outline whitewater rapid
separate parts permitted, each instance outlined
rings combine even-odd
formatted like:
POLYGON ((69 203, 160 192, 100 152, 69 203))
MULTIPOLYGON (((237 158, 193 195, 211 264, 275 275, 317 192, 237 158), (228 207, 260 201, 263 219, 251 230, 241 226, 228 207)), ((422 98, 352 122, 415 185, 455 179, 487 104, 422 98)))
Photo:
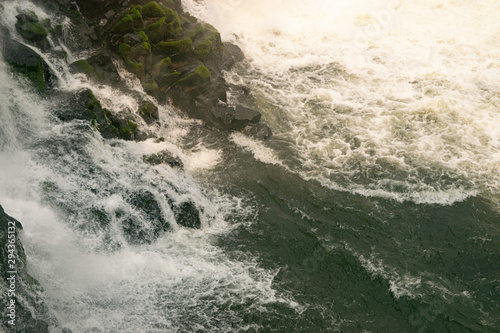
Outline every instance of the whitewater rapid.
POLYGON ((222 32, 224 39, 235 43, 243 49, 248 62, 226 75, 229 81, 250 87, 255 106, 264 113, 263 119, 270 124, 279 139, 288 143, 287 149, 271 146, 283 165, 307 179, 317 180, 327 187, 365 195, 419 203, 451 204, 479 194, 497 204, 500 200, 500 82, 499 3, 491 0, 470 2, 460 0, 416 1, 347 1, 315 0, 306 2, 295 0, 269 1, 212 0, 183 0, 187 10, 210 22, 222 32))
MULTIPOLYGON (((21 221, 24 227, 22 238, 28 260, 29 273, 39 281, 44 289, 43 297, 51 313, 61 324, 75 332, 171 332, 198 329, 226 331, 237 322, 243 327, 241 311, 229 308, 221 314, 217 309, 228 304, 243 306, 249 313, 262 304, 272 302, 295 304, 278 295, 271 285, 276 272, 259 268, 254 258, 233 252, 231 257, 218 246, 217 237, 231 232, 238 224, 252 221, 252 207, 242 204, 243 199, 223 194, 203 180, 205 171, 217 165, 221 159, 221 150, 206 148, 202 143, 187 149, 180 144, 193 126, 199 126, 199 122, 185 119, 168 106, 158 105, 162 122, 149 128, 165 141, 152 139, 142 142, 127 142, 120 140, 105 140, 84 121, 60 122, 52 112, 66 102, 57 98, 43 98, 33 90, 25 79, 12 73, 4 60, 0 59, 0 197, 0 203, 10 215, 21 221), (134 218, 147 228, 152 219, 130 204, 130 198, 138 191, 152 193, 171 229, 151 244, 131 245, 124 236, 122 225, 124 218, 134 218), (200 209, 201 230, 188 230, 177 225, 168 200, 178 203, 189 200, 200 209), (143 155, 169 150, 185 164, 184 171, 161 164, 153 167, 143 162, 143 155)), ((90 88, 105 107, 113 111, 136 110, 141 100, 147 98, 136 79, 124 71, 120 73, 132 93, 127 93, 88 81, 83 75, 72 75, 64 61, 31 47, 47 61, 58 78, 55 90, 68 93, 90 88)), ((19 10, 32 10, 41 18, 50 18, 54 22, 70 24, 27 1, 7 2, 0 18, 15 38, 14 22, 19 10)), ((73 53, 64 45, 60 45, 68 52, 68 59, 82 59, 86 54, 73 53)))

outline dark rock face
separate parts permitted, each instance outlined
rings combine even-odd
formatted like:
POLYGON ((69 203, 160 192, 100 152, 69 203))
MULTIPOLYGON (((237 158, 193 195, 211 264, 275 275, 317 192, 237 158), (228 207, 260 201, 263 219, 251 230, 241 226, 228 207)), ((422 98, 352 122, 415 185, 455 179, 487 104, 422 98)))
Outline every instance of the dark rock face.
POLYGON ((201 227, 200 213, 195 204, 190 201, 186 201, 177 207, 174 207, 174 211, 176 216, 176 220, 178 225, 188 228, 200 229, 201 227))
POLYGON ((266 124, 262 123, 257 123, 253 125, 252 126, 246 127, 244 132, 249 135, 261 140, 265 140, 269 139, 272 135, 272 130, 266 124))
POLYGON ((150 243, 157 239, 161 233, 170 229, 170 224, 164 219, 160 205, 152 192, 145 190, 140 190, 131 194, 127 200, 137 213, 136 217, 132 215, 122 221, 122 227, 128 242, 132 244, 137 244, 150 243))
MULTIPOLYGON (((143 85, 144 91, 164 103, 168 101, 191 117, 203 120, 209 126, 224 130, 243 130, 246 126, 260 121, 260 116, 250 116, 248 109, 241 107, 227 108, 227 93, 229 86, 224 78, 223 72, 229 70, 238 62, 245 58, 239 46, 222 42, 219 32, 212 26, 198 20, 184 11, 180 0, 118 0, 114 1, 108 0, 52 0, 46 1, 34 0, 51 10, 60 12, 68 16, 74 25, 72 40, 77 42, 69 46, 77 50, 92 49, 100 51, 86 59, 82 59, 70 65, 71 70, 76 73, 82 73, 99 82, 116 85, 120 78, 113 60, 120 58, 126 69, 137 76, 143 85)), ((30 14, 23 14, 18 17, 18 30, 27 24, 37 24, 46 30, 57 43, 58 28, 50 26, 50 22, 44 24, 30 14)), ((40 35, 24 37, 32 43, 42 43, 45 39, 40 29, 40 35)), ((157 120, 153 114, 144 118, 150 124, 157 120)), ((127 131, 124 136, 130 138, 138 138, 127 131)))
POLYGON ((181 160, 177 157, 171 154, 169 151, 166 150, 156 154, 147 155, 143 156, 143 161, 146 163, 153 165, 166 164, 172 167, 177 168, 183 168, 183 164, 181 160))
POLYGON ((143 102, 139 108, 138 113, 145 121, 147 124, 151 124, 159 120, 159 114, 158 107, 157 107, 152 103, 147 101, 143 101, 143 102))
POLYGON ((70 121, 75 119, 86 120, 90 120, 93 127, 100 131, 101 135, 105 138, 121 138, 126 140, 130 140, 134 139, 137 132, 137 125, 130 119, 120 118, 104 108, 89 89, 85 89, 68 96, 62 96, 67 101, 62 108, 53 111, 62 121, 70 121))
POLYGON ((11 65, 14 70, 29 79, 29 80, 37 91, 42 94, 45 94, 48 89, 54 86, 54 85, 57 80, 47 64, 38 54, 28 47, 13 40, 6 40, 3 50, 5 60, 11 65))
POLYGON ((211 120, 215 123, 221 123, 220 127, 221 126, 225 126, 229 127, 233 129, 242 129, 249 124, 254 124, 259 122, 261 117, 260 112, 247 108, 240 106, 235 107, 237 108, 222 107, 218 107, 214 108, 211 112, 212 116, 211 120))
POLYGON ((90 58, 76 61, 70 65, 70 70, 74 73, 83 73, 97 81, 100 82, 112 85, 120 82, 120 77, 115 66, 113 64, 111 55, 105 52, 99 51, 101 52, 94 53, 90 58))
POLYGON ((96 15, 95 21, 105 18, 110 20, 100 31, 101 38, 107 41, 116 54, 123 59, 126 68, 140 79, 146 92, 163 102, 170 99, 174 105, 187 112, 190 117, 204 120, 208 125, 224 130, 243 129, 247 124, 261 121, 258 111, 247 109, 239 106, 222 112, 223 104, 227 102, 226 93, 229 87, 223 76, 223 71, 229 69, 243 59, 243 52, 235 45, 222 42, 219 32, 211 25, 201 22, 182 10, 179 1, 162 0, 160 1, 135 1, 124 10, 119 11, 110 5, 98 15, 94 9, 91 15, 96 15), (118 13, 112 17, 106 15, 111 10, 118 13))
POLYGON ((27 262, 23 246, 19 238, 22 227, 21 223, 6 214, 0 205, 0 273, 1 279, 0 283, 2 292, 5 292, 1 299, 2 310, 0 315, 1 321, 0 327, 2 331, 9 332, 33 332, 42 333, 49 332, 49 325, 57 327, 57 321, 49 316, 48 311, 41 298, 42 288, 38 282, 32 277, 27 272, 26 266, 27 262), (11 300, 14 300, 15 314, 15 326, 10 326, 8 321, 13 319, 9 308, 11 300), (8 296, 8 291, 13 293, 12 297, 8 296), (8 273, 16 270, 16 274, 8 273))

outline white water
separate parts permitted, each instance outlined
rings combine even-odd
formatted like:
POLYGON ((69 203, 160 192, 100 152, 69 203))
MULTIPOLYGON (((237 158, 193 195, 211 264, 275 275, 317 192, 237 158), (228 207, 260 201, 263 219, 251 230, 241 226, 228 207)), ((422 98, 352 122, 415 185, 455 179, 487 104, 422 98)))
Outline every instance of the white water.
MULTIPOLYGON (((84 122, 76 121, 61 123, 50 113, 61 101, 43 99, 28 88, 28 83, 12 74, 0 58, 0 186, 0 203, 8 213, 23 222, 24 232, 21 237, 27 253, 29 273, 39 280, 45 289, 44 298, 52 314, 65 326, 76 332, 181 332, 202 329, 209 331, 229 331, 233 324, 244 328, 242 313, 262 310, 261 305, 273 302, 283 302, 295 306, 293 302, 280 297, 271 287, 275 272, 259 268, 254 260, 235 252, 231 257, 217 246, 218 237, 231 231, 234 226, 227 222, 228 216, 236 214, 242 223, 251 215, 251 208, 242 208, 241 199, 226 196, 207 186, 200 185, 196 178, 221 161, 220 151, 199 146, 186 151, 179 143, 194 122, 181 119, 169 107, 159 107, 163 123, 151 129, 167 140, 160 143, 150 140, 140 143, 117 140, 104 140, 84 122), (150 245, 128 245, 120 224, 124 220, 115 213, 138 219, 147 227, 150 219, 128 203, 127 199, 133 192, 142 189, 153 193, 161 208, 163 217, 173 227, 150 245), (178 226, 165 196, 178 203, 191 199, 201 211, 202 230, 189 230, 178 226), (185 171, 160 165, 152 167, 142 162, 142 156, 167 149, 180 157, 186 167, 185 171), (105 224, 98 212, 110 218, 105 224), (244 309, 232 309, 244 304, 244 309)), ((73 91, 90 87, 105 106, 115 112, 126 109, 135 110, 138 104, 137 96, 129 96, 105 86, 97 86, 81 77, 71 75, 64 64, 48 55, 43 56, 58 71, 60 90, 73 91)), ((35 10, 39 17, 49 16, 27 1, 6 3, 2 21, 12 23, 18 6, 35 10)), ((132 86, 143 99, 140 87, 132 86)), ((76 59, 79 55, 69 54, 76 59)))
POLYGON ((289 152, 276 151, 286 165, 307 179, 315 179, 330 187, 370 196, 379 196, 422 203, 450 204, 472 195, 480 194, 495 202, 500 202, 500 28, 500 2, 492 0, 468 1, 463 0, 415 1, 403 0, 311 0, 244 1, 238 0, 182 0, 186 9, 211 23, 223 33, 223 38, 239 45, 249 60, 247 64, 226 75, 229 80, 250 87, 258 109, 264 113, 263 120, 271 125, 277 137, 289 141, 301 165, 286 162, 289 152))

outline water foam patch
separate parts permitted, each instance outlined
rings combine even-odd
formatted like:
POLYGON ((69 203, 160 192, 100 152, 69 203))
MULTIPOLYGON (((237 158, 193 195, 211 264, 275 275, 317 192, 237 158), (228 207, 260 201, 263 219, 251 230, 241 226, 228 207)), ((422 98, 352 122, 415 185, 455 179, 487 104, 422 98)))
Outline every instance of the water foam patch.
POLYGON ((183 4, 199 16, 209 21, 223 32, 223 38, 235 42, 243 49, 248 60, 227 75, 229 81, 250 87, 257 106, 277 137, 293 144, 290 152, 303 162, 299 169, 289 167, 307 179, 315 179, 330 187, 371 196, 379 196, 422 203, 450 204, 478 194, 498 203, 500 187, 498 149, 500 121, 497 96, 500 89, 498 59, 500 48, 494 41, 500 25, 495 17, 500 13, 500 5, 494 1, 486 0, 472 3, 463 1, 422 2, 408 1, 364 1, 353 4, 342 1, 316 0, 306 5, 298 1, 253 2, 205 0, 198 1, 184 0, 183 4), (357 36, 363 36, 363 45, 356 45, 357 36), (238 15, 251 17, 242 21, 238 15))

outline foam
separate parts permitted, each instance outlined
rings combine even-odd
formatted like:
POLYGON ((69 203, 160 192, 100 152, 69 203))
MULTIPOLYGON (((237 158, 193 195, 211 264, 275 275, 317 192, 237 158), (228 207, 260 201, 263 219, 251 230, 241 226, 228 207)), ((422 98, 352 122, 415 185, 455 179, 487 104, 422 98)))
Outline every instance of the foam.
POLYGON ((491 0, 473 2, 459 1, 359 1, 355 2, 315 0, 311 2, 295 1, 245 1, 211 0, 199 1, 183 0, 184 7, 219 28, 224 39, 237 43, 245 52, 248 62, 227 74, 229 81, 250 87, 264 119, 274 130, 275 136, 294 144, 291 152, 302 161, 302 166, 292 170, 307 179, 315 179, 329 187, 369 196, 380 196, 402 201, 449 204, 478 194, 498 202, 500 190, 499 161, 500 119, 498 108, 500 46, 496 42, 500 24, 497 19, 500 5, 491 0), (362 34, 366 40, 358 46, 355 39, 362 34))

